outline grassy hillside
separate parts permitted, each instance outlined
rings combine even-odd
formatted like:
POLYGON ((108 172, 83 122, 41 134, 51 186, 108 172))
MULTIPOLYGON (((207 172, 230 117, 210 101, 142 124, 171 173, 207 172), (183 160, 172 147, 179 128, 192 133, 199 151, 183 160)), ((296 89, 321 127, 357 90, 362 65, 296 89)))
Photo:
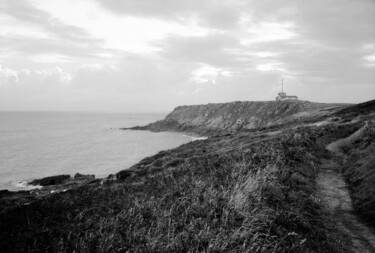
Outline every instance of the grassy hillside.
POLYGON ((335 113, 347 122, 355 117, 360 121, 366 122, 366 126, 363 132, 352 141, 342 146, 342 150, 347 156, 344 161, 342 171, 351 191, 351 197, 355 211, 371 225, 375 227, 375 146, 375 100, 366 102, 347 108, 335 113))
MULTIPOLYGON (((345 236, 339 233, 334 222, 324 207, 316 191, 315 177, 319 171, 319 162, 330 155, 324 148, 330 142, 350 135, 363 126, 372 117, 362 115, 354 120, 345 113, 323 124, 317 123, 284 125, 229 134, 212 136, 208 139, 188 143, 175 149, 161 152, 155 156, 146 158, 128 170, 121 171, 114 177, 56 194, 32 198, 28 195, 23 199, 0 210, 0 252, 6 252, 346 252, 350 242, 345 236)), ((353 185, 353 196, 368 210, 373 208, 369 193, 372 173, 361 176, 364 172, 370 171, 371 163, 367 163, 373 149, 373 124, 360 143, 353 143, 358 151, 350 155, 347 165, 352 161, 363 161, 363 171, 349 169, 344 173, 354 173, 348 178, 359 178, 353 185)))
POLYGON ((267 133, 229 135, 190 143, 174 150, 168 151, 142 161, 138 168, 142 173, 134 173, 124 177, 119 181, 108 181, 103 185, 89 185, 63 193, 51 195, 27 205, 13 207, 2 212, 0 216, 0 247, 5 252, 17 251, 114 252, 219 252, 223 251, 238 252, 285 252, 305 250, 339 252, 345 252, 345 240, 337 231, 315 195, 315 177, 321 148, 326 140, 348 134, 358 128, 358 124, 336 127, 309 127, 277 134, 267 133))
POLYGON ((300 122, 321 116, 325 116, 348 106, 344 104, 333 104, 315 103, 307 101, 290 100, 284 101, 268 101, 246 102, 238 102, 214 104, 186 106, 180 106, 176 108, 163 120, 144 126, 131 128, 136 130, 165 131, 171 131, 186 132, 209 136, 221 133, 230 133, 237 132, 241 130, 255 129, 274 125, 278 125, 290 122, 300 122))
POLYGON ((351 192, 351 196, 355 210, 361 216, 375 228, 375 152, 375 121, 369 121, 368 126, 358 139, 357 139, 343 147, 343 149, 348 156, 343 165, 343 173, 350 187, 351 192))

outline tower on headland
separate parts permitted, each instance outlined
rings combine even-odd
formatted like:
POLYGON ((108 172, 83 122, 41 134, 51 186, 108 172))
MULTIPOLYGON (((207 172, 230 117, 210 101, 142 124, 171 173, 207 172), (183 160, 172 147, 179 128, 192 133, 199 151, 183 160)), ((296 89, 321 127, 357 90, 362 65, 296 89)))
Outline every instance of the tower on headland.
POLYGON ((284 100, 298 100, 298 97, 293 95, 287 95, 283 90, 283 78, 282 80, 282 88, 281 92, 279 92, 277 97, 276 98, 277 101, 284 100))

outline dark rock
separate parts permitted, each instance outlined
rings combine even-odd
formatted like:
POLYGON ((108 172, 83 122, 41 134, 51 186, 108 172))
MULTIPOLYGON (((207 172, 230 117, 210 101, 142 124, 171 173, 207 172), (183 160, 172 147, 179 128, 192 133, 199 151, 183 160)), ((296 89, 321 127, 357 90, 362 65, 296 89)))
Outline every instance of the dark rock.
POLYGON ((70 175, 58 175, 54 176, 47 177, 40 179, 36 179, 28 183, 28 184, 33 185, 47 186, 61 184, 70 179, 70 175))
POLYGON ((135 171, 131 170, 125 170, 118 172, 116 175, 117 180, 124 180, 129 177, 133 176, 135 173, 135 171))
POLYGON ((95 179, 93 180, 92 180, 86 183, 89 185, 92 184, 99 184, 101 181, 101 179, 95 179))
POLYGON ((10 191, 9 190, 5 189, 4 190, 0 190, 0 194, 5 194, 3 193, 8 194, 10 191))
POLYGON ((111 181, 115 181, 116 179, 116 175, 112 174, 110 174, 107 178, 106 180, 111 181))
POLYGON ((16 192, 14 192, 7 190, 0 190, 0 198, 4 197, 5 196, 9 196, 14 194, 16 192))
POLYGON ((77 173, 74 175, 74 179, 82 179, 91 180, 95 179, 95 175, 91 175, 89 174, 85 175, 83 174, 77 173))

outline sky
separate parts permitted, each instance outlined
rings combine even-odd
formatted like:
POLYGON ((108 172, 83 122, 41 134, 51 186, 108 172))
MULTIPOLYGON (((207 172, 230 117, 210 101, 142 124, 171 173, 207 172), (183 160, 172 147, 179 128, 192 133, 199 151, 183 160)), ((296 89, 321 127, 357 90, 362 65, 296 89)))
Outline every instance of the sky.
POLYGON ((216 103, 236 101, 263 101, 274 100, 281 88, 280 82, 284 79, 284 91, 301 99, 317 102, 330 102, 357 103, 375 99, 375 0, 187 0, 181 1, 169 0, 0 0, 0 111, 87 111, 142 112, 167 112, 180 105, 216 103))

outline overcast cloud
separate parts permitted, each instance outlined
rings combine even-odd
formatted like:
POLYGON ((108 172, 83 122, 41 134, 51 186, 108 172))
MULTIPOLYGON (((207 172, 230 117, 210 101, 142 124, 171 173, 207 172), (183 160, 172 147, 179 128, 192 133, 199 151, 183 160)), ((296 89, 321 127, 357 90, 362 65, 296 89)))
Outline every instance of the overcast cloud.
POLYGON ((184 1, 168 0, 21 0, 3 0, 0 4, 0 110, 66 110, 138 112, 167 111, 178 105, 246 100, 274 100, 283 78, 287 93, 298 95, 300 99, 321 102, 342 102, 357 103, 375 98, 375 0, 349 0, 259 0, 188 0, 184 1))

